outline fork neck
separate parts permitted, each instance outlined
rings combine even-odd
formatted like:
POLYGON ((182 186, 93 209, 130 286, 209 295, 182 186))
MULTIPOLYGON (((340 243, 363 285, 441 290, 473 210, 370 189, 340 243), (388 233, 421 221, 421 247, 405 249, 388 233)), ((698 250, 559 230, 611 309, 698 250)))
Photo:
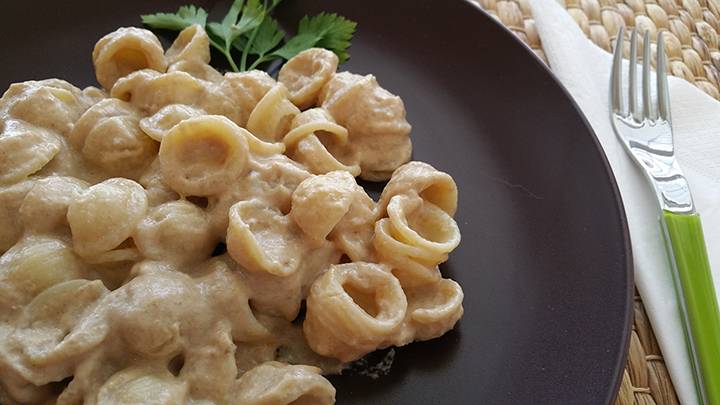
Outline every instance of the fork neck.
POLYGON ((654 188, 661 207, 665 211, 671 212, 677 214, 691 214, 695 213, 695 207, 687 180, 681 172, 674 175, 660 178, 655 177, 652 182, 654 188))

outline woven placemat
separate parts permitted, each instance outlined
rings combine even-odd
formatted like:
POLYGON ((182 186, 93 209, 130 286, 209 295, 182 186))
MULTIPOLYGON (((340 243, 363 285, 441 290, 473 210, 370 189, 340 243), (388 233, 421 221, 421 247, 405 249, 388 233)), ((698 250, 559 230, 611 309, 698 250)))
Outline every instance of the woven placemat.
MULTIPOLYGON (((637 27, 642 34, 649 29, 653 45, 659 32, 663 30, 670 73, 688 81, 716 99, 720 99, 720 52, 718 48, 720 25, 720 0, 559 0, 587 36, 596 44, 609 52, 620 27, 637 27)), ((675 405, 679 402, 640 298, 636 293, 634 303, 634 322, 626 367, 616 403, 621 405, 640 404, 675 405)), ((476 0, 487 11, 527 43, 542 60, 546 60, 527 0, 476 0)), ((629 48, 628 33, 626 29, 625 46, 626 57, 629 48)))

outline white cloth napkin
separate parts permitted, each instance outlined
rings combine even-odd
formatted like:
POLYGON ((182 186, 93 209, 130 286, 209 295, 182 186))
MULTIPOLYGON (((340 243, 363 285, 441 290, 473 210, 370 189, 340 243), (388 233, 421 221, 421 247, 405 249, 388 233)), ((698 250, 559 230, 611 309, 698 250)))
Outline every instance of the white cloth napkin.
MULTIPOLYGON (((613 170, 625 207, 628 220, 635 265, 635 282, 642 298, 681 402, 688 405, 698 403, 685 344, 682 325, 659 221, 659 209, 653 192, 641 172, 633 163, 614 134, 609 118, 609 84, 612 56, 589 41, 567 12, 554 0, 530 0, 533 15, 550 67, 578 104, 596 133, 613 170)), ((716 291, 720 291, 720 103, 685 81, 670 76, 669 83, 672 117, 677 157, 687 177, 699 213, 702 219, 716 291)))

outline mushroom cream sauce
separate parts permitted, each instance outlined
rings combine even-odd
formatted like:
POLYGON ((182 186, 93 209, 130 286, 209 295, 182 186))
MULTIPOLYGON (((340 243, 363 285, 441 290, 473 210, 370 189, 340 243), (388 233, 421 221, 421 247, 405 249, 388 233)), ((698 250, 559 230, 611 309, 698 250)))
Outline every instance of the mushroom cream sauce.
POLYGON ((158 404, 333 404, 336 391, 322 374, 341 372, 343 365, 379 348, 435 338, 452 329, 462 314, 463 291, 457 283, 441 276, 438 266, 461 241, 454 217, 458 191, 452 177, 422 162, 411 162, 410 130, 402 100, 381 87, 375 77, 337 71, 338 56, 324 49, 308 49, 287 61, 276 80, 261 71, 221 74, 210 66, 209 37, 199 25, 186 28, 166 52, 151 31, 123 27, 99 40, 92 55, 98 82, 103 87, 80 89, 59 79, 13 83, 0 100, 0 401, 5 404, 158 404), (377 203, 355 182, 357 177, 373 181, 389 180, 377 203))

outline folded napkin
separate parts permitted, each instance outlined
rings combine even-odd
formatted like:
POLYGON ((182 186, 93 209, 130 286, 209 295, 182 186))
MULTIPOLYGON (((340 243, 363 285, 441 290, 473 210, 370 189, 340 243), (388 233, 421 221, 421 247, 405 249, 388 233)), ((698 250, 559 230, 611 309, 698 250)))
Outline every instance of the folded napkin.
MULTIPOLYGON (((628 221, 635 265, 635 281, 643 301, 680 400, 684 404, 697 404, 697 399, 683 333, 683 328, 674 290, 669 261, 666 257, 664 242, 659 220, 659 207, 651 187, 616 138, 609 119, 609 84, 612 56, 589 41, 567 12, 554 0, 530 0, 533 17, 552 71, 572 96, 592 126, 612 167, 623 200, 628 221)), ((689 182, 697 209, 701 216, 716 290, 720 292, 720 103, 682 79, 669 77, 669 88, 676 154, 689 182)))

